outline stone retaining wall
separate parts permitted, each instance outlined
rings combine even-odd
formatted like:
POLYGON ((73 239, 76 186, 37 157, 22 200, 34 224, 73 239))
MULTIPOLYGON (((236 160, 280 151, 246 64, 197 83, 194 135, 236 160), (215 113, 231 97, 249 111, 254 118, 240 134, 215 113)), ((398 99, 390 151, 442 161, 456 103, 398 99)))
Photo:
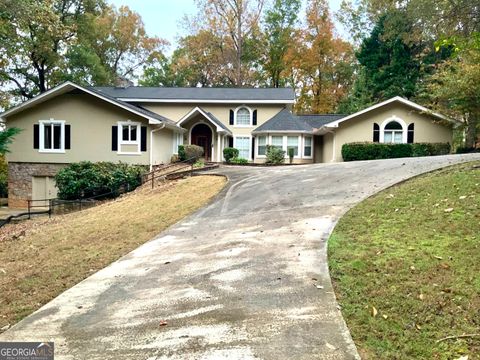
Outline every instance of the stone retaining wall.
POLYGON ((67 166, 68 164, 36 163, 28 163, 8 162, 8 206, 11 208, 26 208, 28 204, 27 200, 31 199, 32 195, 32 186, 33 176, 44 176, 53 177, 61 169, 67 166))

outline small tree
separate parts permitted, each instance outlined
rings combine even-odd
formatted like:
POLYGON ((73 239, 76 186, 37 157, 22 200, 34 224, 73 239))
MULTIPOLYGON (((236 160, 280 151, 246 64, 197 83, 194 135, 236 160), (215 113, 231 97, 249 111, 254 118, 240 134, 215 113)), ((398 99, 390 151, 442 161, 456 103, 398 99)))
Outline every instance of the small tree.
POLYGON ((183 148, 185 149, 185 154, 186 160, 188 160, 194 163, 195 162, 204 154, 204 150, 202 147, 195 145, 187 145, 183 148))
POLYGON ((290 164, 292 164, 295 152, 293 151, 296 151, 292 148, 289 148, 288 151, 289 160, 290 164))
POLYGON ((235 148, 228 147, 223 150, 223 154, 226 162, 229 163, 231 163, 234 159, 238 158, 239 154, 239 150, 235 148))
POLYGON ((284 163, 285 157, 285 151, 277 147, 271 145, 267 145, 266 148, 266 164, 271 164, 273 165, 280 164, 284 163))
POLYGON ((0 154, 3 155, 8 152, 9 152, 8 147, 12 142, 15 135, 16 135, 21 132, 21 129, 17 128, 9 128, 2 131, 0 131, 0 154))
POLYGON ((179 145, 178 148, 178 153, 179 161, 185 161, 186 159, 185 149, 184 145, 179 145))

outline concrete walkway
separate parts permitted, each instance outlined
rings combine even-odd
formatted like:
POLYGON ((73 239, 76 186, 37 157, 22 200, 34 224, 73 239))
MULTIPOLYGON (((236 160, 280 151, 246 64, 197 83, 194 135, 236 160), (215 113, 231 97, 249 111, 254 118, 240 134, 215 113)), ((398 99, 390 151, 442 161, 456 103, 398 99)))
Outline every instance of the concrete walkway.
POLYGON ((337 306, 330 282, 326 258, 326 241, 336 222, 350 207, 381 189, 418 174, 463 161, 480 159, 480 154, 470 155, 271 168, 239 167, 218 169, 230 177, 229 186, 212 204, 181 222, 131 253, 72 288, 0 336, 0 340, 55 340, 56 359, 331 359, 356 359, 358 355, 337 306))

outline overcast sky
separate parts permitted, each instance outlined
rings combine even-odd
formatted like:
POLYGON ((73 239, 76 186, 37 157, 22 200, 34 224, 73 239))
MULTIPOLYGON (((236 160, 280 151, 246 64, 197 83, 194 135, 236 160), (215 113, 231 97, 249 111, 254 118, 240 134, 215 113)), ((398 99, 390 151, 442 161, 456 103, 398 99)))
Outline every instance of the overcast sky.
MULTIPOLYGON (((194 0, 109 0, 109 2, 117 6, 126 5, 140 14, 144 22, 149 35, 156 35, 168 40, 174 47, 176 38, 183 35, 182 29, 180 22, 185 14, 196 14, 196 8, 194 4, 194 0)), ((342 0, 329 0, 331 9, 337 11, 342 0)))

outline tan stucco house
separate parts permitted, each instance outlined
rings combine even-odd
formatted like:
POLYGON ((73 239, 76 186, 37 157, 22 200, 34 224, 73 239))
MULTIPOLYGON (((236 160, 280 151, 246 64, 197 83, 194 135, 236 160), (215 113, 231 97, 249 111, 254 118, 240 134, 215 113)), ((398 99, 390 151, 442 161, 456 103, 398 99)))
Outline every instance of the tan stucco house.
POLYGON ((294 115, 291 110, 295 100, 294 89, 254 88, 174 88, 152 87, 83 87, 70 82, 66 82, 1 114, 2 119, 8 126, 23 129, 16 137, 7 156, 9 164, 9 206, 24 207, 27 199, 43 199, 55 197, 56 193, 53 177, 59 169, 69 163, 81 161, 110 161, 153 166, 162 163, 168 163, 180 144, 195 144, 203 147, 207 161, 219 162, 223 161, 223 148, 232 146, 239 149, 240 157, 256 163, 264 163, 266 145, 278 146, 285 150, 293 147, 295 154, 294 163, 333 162, 342 161, 341 148, 344 143, 363 141, 394 142, 452 142, 452 125, 440 115, 410 101, 397 97, 351 115, 294 115))

